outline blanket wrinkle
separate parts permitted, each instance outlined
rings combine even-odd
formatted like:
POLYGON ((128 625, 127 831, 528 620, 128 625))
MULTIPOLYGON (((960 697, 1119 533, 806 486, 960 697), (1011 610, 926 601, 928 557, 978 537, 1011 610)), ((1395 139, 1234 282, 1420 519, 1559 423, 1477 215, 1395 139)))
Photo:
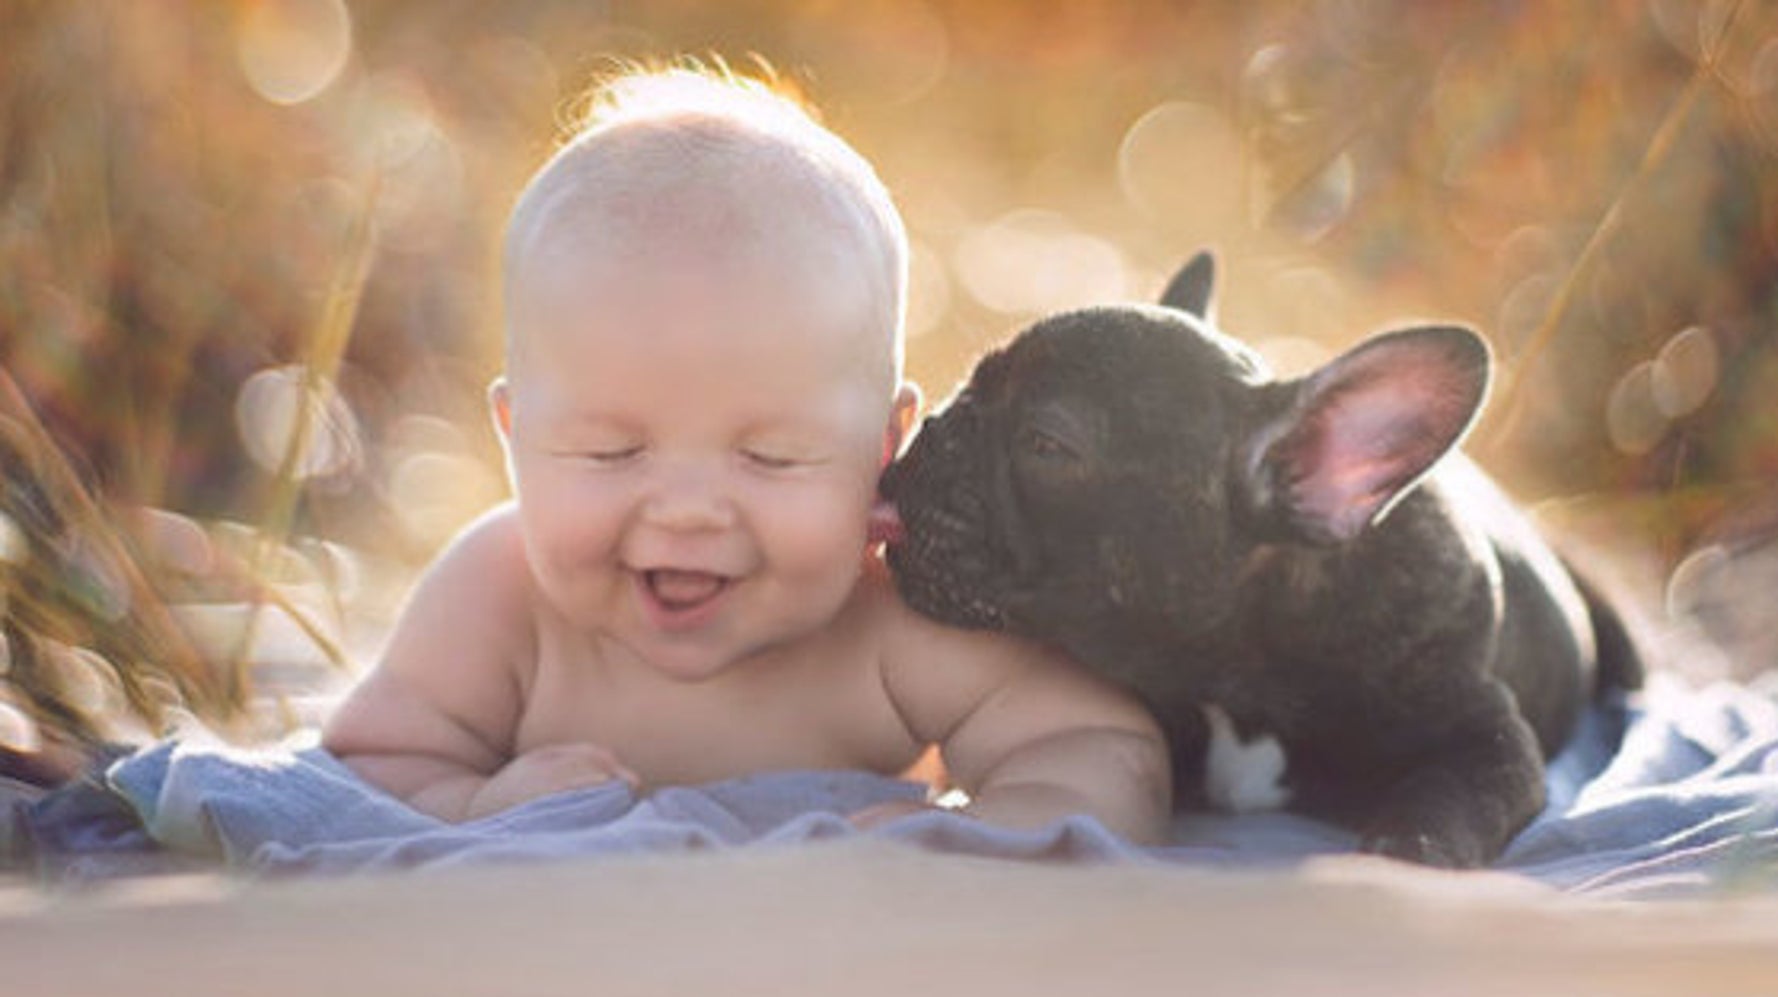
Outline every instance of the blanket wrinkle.
MULTIPOLYGON (((768 772, 702 786, 665 787, 640 794, 621 781, 552 795, 473 821, 453 825, 422 813, 363 781, 311 740, 251 751, 189 736, 158 742, 117 758, 92 777, 0 813, 0 867, 31 868, 44 877, 70 880, 217 866, 259 875, 330 874, 677 851, 788 846, 868 834, 935 851, 1033 861, 1158 863, 1245 868, 1291 868, 1314 856, 1353 851, 1357 838, 1348 831, 1291 813, 1177 815, 1168 844, 1147 848, 1131 845, 1089 817, 1075 816, 1035 830, 1007 830, 943 810, 923 810, 859 831, 845 815, 875 804, 924 798, 925 786, 862 771, 768 772)), ((1619 898, 1690 896, 1731 887, 1778 887, 1778 691, 1725 685, 1695 690, 1658 681, 1633 705, 1607 703, 1585 717, 1571 743, 1548 767, 1549 802, 1542 814, 1513 841, 1494 867, 1579 895, 1619 898)))

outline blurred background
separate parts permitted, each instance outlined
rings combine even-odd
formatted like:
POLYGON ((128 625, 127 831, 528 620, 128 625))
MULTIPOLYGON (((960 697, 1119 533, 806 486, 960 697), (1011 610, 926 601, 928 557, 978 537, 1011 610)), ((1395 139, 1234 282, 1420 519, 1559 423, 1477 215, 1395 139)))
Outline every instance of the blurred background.
POLYGON ((458 0, 0 0, 0 363, 13 382, 0 566, 11 573, 7 666, 15 711, 41 712, 38 659, 59 658, 68 707, 161 695, 132 685, 130 662, 170 640, 156 603, 183 603, 173 617, 231 657, 274 660, 258 677, 277 687, 276 660, 363 657, 414 573, 458 526, 505 494, 483 393, 500 360, 496 246, 511 199, 572 122, 578 98, 619 60, 717 55, 743 71, 766 63, 876 164, 904 210, 914 242, 908 362, 931 400, 941 399, 980 353, 1046 310, 1153 296, 1190 252, 1211 245, 1222 255, 1220 322, 1295 373, 1382 326, 1428 317, 1473 322, 1493 341, 1503 369, 1472 450, 1553 527, 1601 555, 1660 629, 1710 637, 1676 661, 1692 678, 1745 677, 1778 662, 1778 5, 1762 0, 1415 3, 1410 0, 781 0, 469 3, 458 0), (145 625, 153 640, 91 652, 119 622, 145 625), (49 639, 31 601, 58 600, 74 622, 49 639), (280 611, 246 624, 232 602, 244 592, 280 611), (142 506, 190 518, 150 517, 157 554, 141 555, 142 506), (21 583, 34 559, 71 584, 21 583), (121 510, 118 537, 91 540, 121 510), (71 473, 42 486, 48 463, 71 473))

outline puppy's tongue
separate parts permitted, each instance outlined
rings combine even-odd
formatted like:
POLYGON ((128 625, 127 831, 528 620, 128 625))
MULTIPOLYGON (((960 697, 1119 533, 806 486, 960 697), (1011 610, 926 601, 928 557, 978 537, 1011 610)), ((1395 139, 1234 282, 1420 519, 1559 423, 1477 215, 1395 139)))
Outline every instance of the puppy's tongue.
POLYGON ((648 584, 657 598, 668 605, 685 606, 698 604, 714 596, 722 587, 725 581, 722 576, 705 572, 665 569, 658 569, 647 572, 648 584))
POLYGON ((881 543, 896 544, 902 542, 906 535, 905 526, 896 507, 887 501, 878 501, 871 510, 867 522, 867 540, 871 543, 881 543))

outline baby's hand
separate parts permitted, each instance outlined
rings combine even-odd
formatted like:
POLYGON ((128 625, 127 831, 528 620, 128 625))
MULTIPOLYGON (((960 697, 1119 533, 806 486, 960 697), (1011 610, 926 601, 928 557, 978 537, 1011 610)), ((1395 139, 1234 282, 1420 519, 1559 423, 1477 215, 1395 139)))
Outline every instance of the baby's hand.
POLYGON ((513 759, 488 779, 469 801, 466 817, 473 820, 549 794, 601 785, 615 779, 624 781, 634 788, 640 785, 640 778, 606 748, 586 742, 549 745, 533 749, 513 759))

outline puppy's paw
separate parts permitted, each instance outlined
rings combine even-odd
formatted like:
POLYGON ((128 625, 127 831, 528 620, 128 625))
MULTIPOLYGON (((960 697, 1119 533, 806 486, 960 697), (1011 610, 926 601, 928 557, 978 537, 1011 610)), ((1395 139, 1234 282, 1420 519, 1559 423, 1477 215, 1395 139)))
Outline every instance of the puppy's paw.
POLYGON ((1541 767, 1537 764, 1528 728, 1524 728, 1524 737, 1478 737, 1481 749, 1444 757, 1410 772, 1374 807, 1361 827, 1361 847, 1368 852, 1443 868, 1478 868, 1495 860, 1512 836, 1536 814, 1543 802, 1541 767))
POLYGON ((1465 855, 1463 849, 1428 833, 1410 831, 1397 833, 1382 832, 1367 834, 1361 839, 1359 848, 1362 852, 1438 868, 1456 869, 1475 868, 1483 863, 1478 855, 1465 855))

